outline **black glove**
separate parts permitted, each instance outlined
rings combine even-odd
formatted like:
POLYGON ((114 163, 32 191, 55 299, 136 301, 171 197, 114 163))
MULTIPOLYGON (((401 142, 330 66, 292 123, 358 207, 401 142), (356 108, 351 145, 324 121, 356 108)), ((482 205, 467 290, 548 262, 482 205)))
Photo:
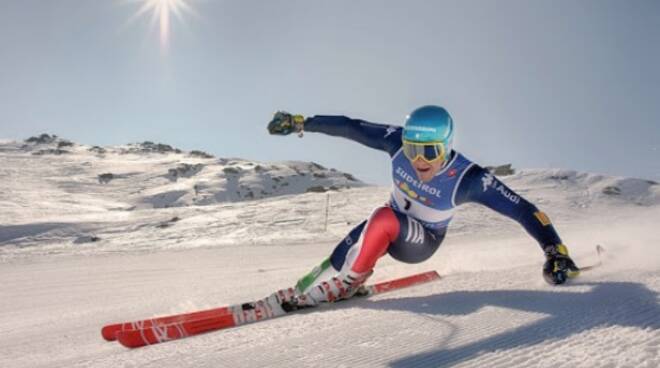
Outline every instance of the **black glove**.
POLYGON ((579 269, 574 262, 569 256, 566 246, 562 244, 549 246, 544 249, 546 257, 546 261, 543 267, 543 277, 550 285, 557 285, 565 283, 568 278, 572 278, 579 275, 579 269))
POLYGON ((290 134, 294 132, 298 133, 302 133, 305 119, 305 117, 301 115, 293 115, 287 112, 283 111, 279 111, 274 114, 273 119, 269 122, 268 126, 268 130, 270 134, 281 135, 286 135, 290 134))

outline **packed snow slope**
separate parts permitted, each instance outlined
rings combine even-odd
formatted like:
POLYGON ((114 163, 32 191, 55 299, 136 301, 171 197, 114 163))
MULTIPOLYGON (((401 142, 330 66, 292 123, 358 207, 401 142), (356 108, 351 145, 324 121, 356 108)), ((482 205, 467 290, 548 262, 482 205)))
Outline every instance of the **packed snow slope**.
POLYGON ((418 265, 399 264, 387 256, 380 261, 371 282, 433 269, 444 275, 439 282, 319 310, 132 351, 101 339, 100 329, 104 324, 236 303, 259 298, 288 285, 323 259, 348 231, 388 199, 388 188, 366 186, 349 175, 304 162, 260 163, 237 159, 219 159, 151 143, 106 148, 83 146, 51 137, 37 137, 31 142, 0 142, 0 331, 0 367, 410 367, 660 367, 660 185, 650 181, 559 170, 525 170, 500 178, 549 214, 579 266, 597 263, 595 244, 604 245, 603 264, 568 285, 553 287, 544 283, 539 273, 543 260, 540 248, 517 224, 477 205, 461 206, 444 243, 431 259, 418 265))

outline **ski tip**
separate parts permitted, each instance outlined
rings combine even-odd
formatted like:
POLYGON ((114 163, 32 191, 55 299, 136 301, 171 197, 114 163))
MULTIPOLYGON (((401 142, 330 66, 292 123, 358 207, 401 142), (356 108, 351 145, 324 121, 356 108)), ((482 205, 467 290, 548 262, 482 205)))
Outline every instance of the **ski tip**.
POLYGON ((101 330, 101 334, 103 338, 107 341, 115 341, 117 332, 120 330, 120 325, 114 324, 116 325, 110 325, 104 326, 101 330))
POLYGON ((413 275, 404 278, 402 279, 407 279, 414 280, 421 283, 433 281, 437 280, 441 278, 440 274, 436 271, 434 270, 430 270, 432 271, 428 271, 413 275))
POLYGON ((135 338, 133 331, 120 331, 116 333, 116 340, 123 346, 130 349, 138 348, 147 345, 142 338, 135 338))
POLYGON ((431 270, 431 271, 424 272, 417 275, 412 276, 415 277, 422 277, 426 279, 428 281, 432 281, 436 280, 441 279, 441 278, 440 274, 436 271, 435 270, 431 270))

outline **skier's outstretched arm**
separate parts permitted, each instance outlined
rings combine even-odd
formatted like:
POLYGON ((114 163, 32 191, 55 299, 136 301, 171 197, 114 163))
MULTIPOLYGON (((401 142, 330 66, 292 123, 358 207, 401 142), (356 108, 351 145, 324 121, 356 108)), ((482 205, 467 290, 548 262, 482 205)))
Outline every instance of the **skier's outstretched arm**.
POLYGON ((346 138, 353 140, 372 148, 388 152, 390 156, 394 155, 401 145, 401 127, 397 127, 381 124, 371 123, 363 120, 355 119, 344 116, 338 116, 318 115, 311 117, 305 118, 301 115, 294 115, 284 112, 277 112, 269 124, 268 129, 271 134, 285 135, 296 132, 300 133, 304 131, 313 132, 319 132, 334 136, 346 138))
POLYGON ((561 240, 547 216, 534 205, 508 187, 488 171, 477 165, 472 165, 459 184, 455 198, 455 204, 460 205, 468 202, 479 203, 521 224, 530 235, 538 242, 543 250, 547 246, 560 244, 561 240))
POLYGON ((519 223, 539 244, 546 255, 547 261, 544 267, 544 275, 547 281, 554 284, 560 284, 564 282, 566 276, 570 277, 577 274, 578 269, 568 255, 568 251, 557 233, 548 216, 534 205, 512 190, 499 180, 492 174, 478 165, 474 165, 466 173, 459 184, 454 200, 456 205, 469 202, 482 204, 507 217, 519 223))

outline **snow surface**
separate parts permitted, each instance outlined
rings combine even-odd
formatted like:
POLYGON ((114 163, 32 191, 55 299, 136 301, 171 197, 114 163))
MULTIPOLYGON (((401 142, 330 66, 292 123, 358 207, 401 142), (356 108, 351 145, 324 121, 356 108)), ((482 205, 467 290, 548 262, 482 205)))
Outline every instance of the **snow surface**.
POLYGON ((61 147, 71 153, 32 153, 57 148, 57 143, 31 144, 0 142, 0 341, 0 367, 441 367, 660 367, 660 230, 660 185, 646 180, 604 176, 564 170, 525 170, 501 179, 548 213, 580 266, 596 263, 595 244, 605 246, 604 266, 585 273, 572 284, 551 288, 539 276, 543 258, 538 245, 515 223, 476 205, 461 207, 440 250, 430 260, 418 265, 399 264, 386 256, 379 263, 371 282, 436 269, 444 276, 441 281, 328 308, 136 350, 103 341, 99 330, 104 324, 213 307, 259 298, 294 282, 331 252, 335 243, 388 198, 388 188, 366 186, 352 177, 307 163, 257 163, 244 160, 192 157, 189 153, 140 151, 144 146, 106 147, 103 153, 77 144, 61 147), (304 192, 313 187, 334 188, 326 192, 304 192), (101 183, 103 173, 114 173, 110 182, 101 183))

